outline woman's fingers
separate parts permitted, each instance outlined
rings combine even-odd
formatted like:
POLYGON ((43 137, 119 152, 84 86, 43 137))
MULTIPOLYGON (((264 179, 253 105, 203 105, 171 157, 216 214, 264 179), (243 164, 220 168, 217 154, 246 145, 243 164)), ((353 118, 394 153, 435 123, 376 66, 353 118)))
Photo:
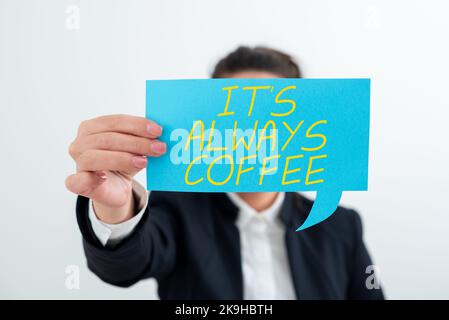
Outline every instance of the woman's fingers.
POLYGON ((142 117, 126 115, 106 115, 108 116, 103 116, 89 120, 84 121, 79 125, 78 135, 81 136, 89 135, 104 132, 115 132, 138 136, 153 139, 159 137, 162 133, 162 127, 155 123, 155 122, 142 117))
POLYGON ((160 156, 166 152, 166 144, 158 140, 151 139, 113 132, 106 132, 104 133, 100 133, 79 137, 72 143, 69 151, 72 158, 76 160, 78 156, 88 150, 104 150, 125 152, 138 155, 153 156, 160 156))
POLYGON ((77 171, 120 171, 132 175, 134 175, 147 166, 147 158, 143 156, 124 152, 104 150, 87 150, 80 154, 76 159, 77 171))

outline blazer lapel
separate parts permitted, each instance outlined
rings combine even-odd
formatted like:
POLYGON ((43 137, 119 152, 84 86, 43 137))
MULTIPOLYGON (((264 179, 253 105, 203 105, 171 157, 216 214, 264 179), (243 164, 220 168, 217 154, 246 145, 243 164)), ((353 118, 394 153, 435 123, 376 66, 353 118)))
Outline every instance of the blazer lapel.
POLYGON ((285 238, 291 272, 297 299, 307 300, 314 299, 327 299, 331 298, 332 289, 329 282, 326 274, 317 258, 316 251, 310 240, 312 230, 305 230, 297 232, 295 231, 305 220, 308 214, 302 204, 302 198, 299 194, 293 193, 286 193, 286 197, 281 212, 281 218, 286 227, 286 231, 285 238))
POLYGON ((217 238, 221 239, 220 243, 221 251, 226 253, 226 259, 225 259, 227 274, 217 274, 216 277, 227 277, 232 288, 228 294, 230 299, 243 300, 243 279, 241 254, 240 237, 238 229, 235 223, 238 213, 238 208, 236 207, 225 193, 217 193, 212 196, 217 213, 218 221, 219 225, 214 229, 217 234, 217 238))

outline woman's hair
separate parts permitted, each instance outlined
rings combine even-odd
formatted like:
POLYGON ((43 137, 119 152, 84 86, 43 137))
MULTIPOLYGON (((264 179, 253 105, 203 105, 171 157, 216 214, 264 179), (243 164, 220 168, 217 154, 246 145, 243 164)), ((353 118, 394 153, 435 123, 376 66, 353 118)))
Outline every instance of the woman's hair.
POLYGON ((283 52, 266 47, 260 47, 260 46, 252 48, 244 46, 240 46, 234 51, 230 53, 218 62, 215 67, 212 74, 212 78, 222 78, 229 77, 231 74, 242 71, 263 71, 273 73, 285 78, 301 78, 302 76, 299 66, 291 56, 283 52))

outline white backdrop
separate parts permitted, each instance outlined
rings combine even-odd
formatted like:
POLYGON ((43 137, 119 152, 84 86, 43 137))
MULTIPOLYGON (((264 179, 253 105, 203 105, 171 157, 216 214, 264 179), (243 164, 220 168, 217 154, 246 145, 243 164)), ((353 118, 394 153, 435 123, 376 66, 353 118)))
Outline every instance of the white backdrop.
POLYGON ((145 79, 206 77, 216 59, 240 44, 261 44, 273 46, 297 55, 307 77, 370 77, 372 81, 372 107, 369 192, 346 192, 341 202, 360 211, 365 223, 365 239, 378 266, 388 298, 449 298, 449 175, 448 126, 449 44, 448 1, 367 1, 353 0, 306 1, 258 0, 194 1, 28 0, 0 0, 0 202, 0 298, 133 298, 156 299, 156 284, 151 280, 142 282, 129 289, 119 289, 103 283, 87 270, 74 210, 75 196, 66 191, 63 179, 75 169, 66 150, 81 120, 104 114, 121 113, 144 115, 145 79), (67 265, 80 266, 80 289, 67 290, 65 283, 67 265))

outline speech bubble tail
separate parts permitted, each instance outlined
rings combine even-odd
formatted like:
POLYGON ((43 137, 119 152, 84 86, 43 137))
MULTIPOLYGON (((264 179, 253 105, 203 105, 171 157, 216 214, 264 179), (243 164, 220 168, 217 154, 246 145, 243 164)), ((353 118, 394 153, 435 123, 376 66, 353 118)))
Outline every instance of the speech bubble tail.
POLYGON ((300 231, 310 227, 323 221, 329 217, 334 213, 337 208, 342 195, 342 191, 326 190, 317 191, 317 195, 311 210, 307 218, 304 222, 296 231, 300 231))

